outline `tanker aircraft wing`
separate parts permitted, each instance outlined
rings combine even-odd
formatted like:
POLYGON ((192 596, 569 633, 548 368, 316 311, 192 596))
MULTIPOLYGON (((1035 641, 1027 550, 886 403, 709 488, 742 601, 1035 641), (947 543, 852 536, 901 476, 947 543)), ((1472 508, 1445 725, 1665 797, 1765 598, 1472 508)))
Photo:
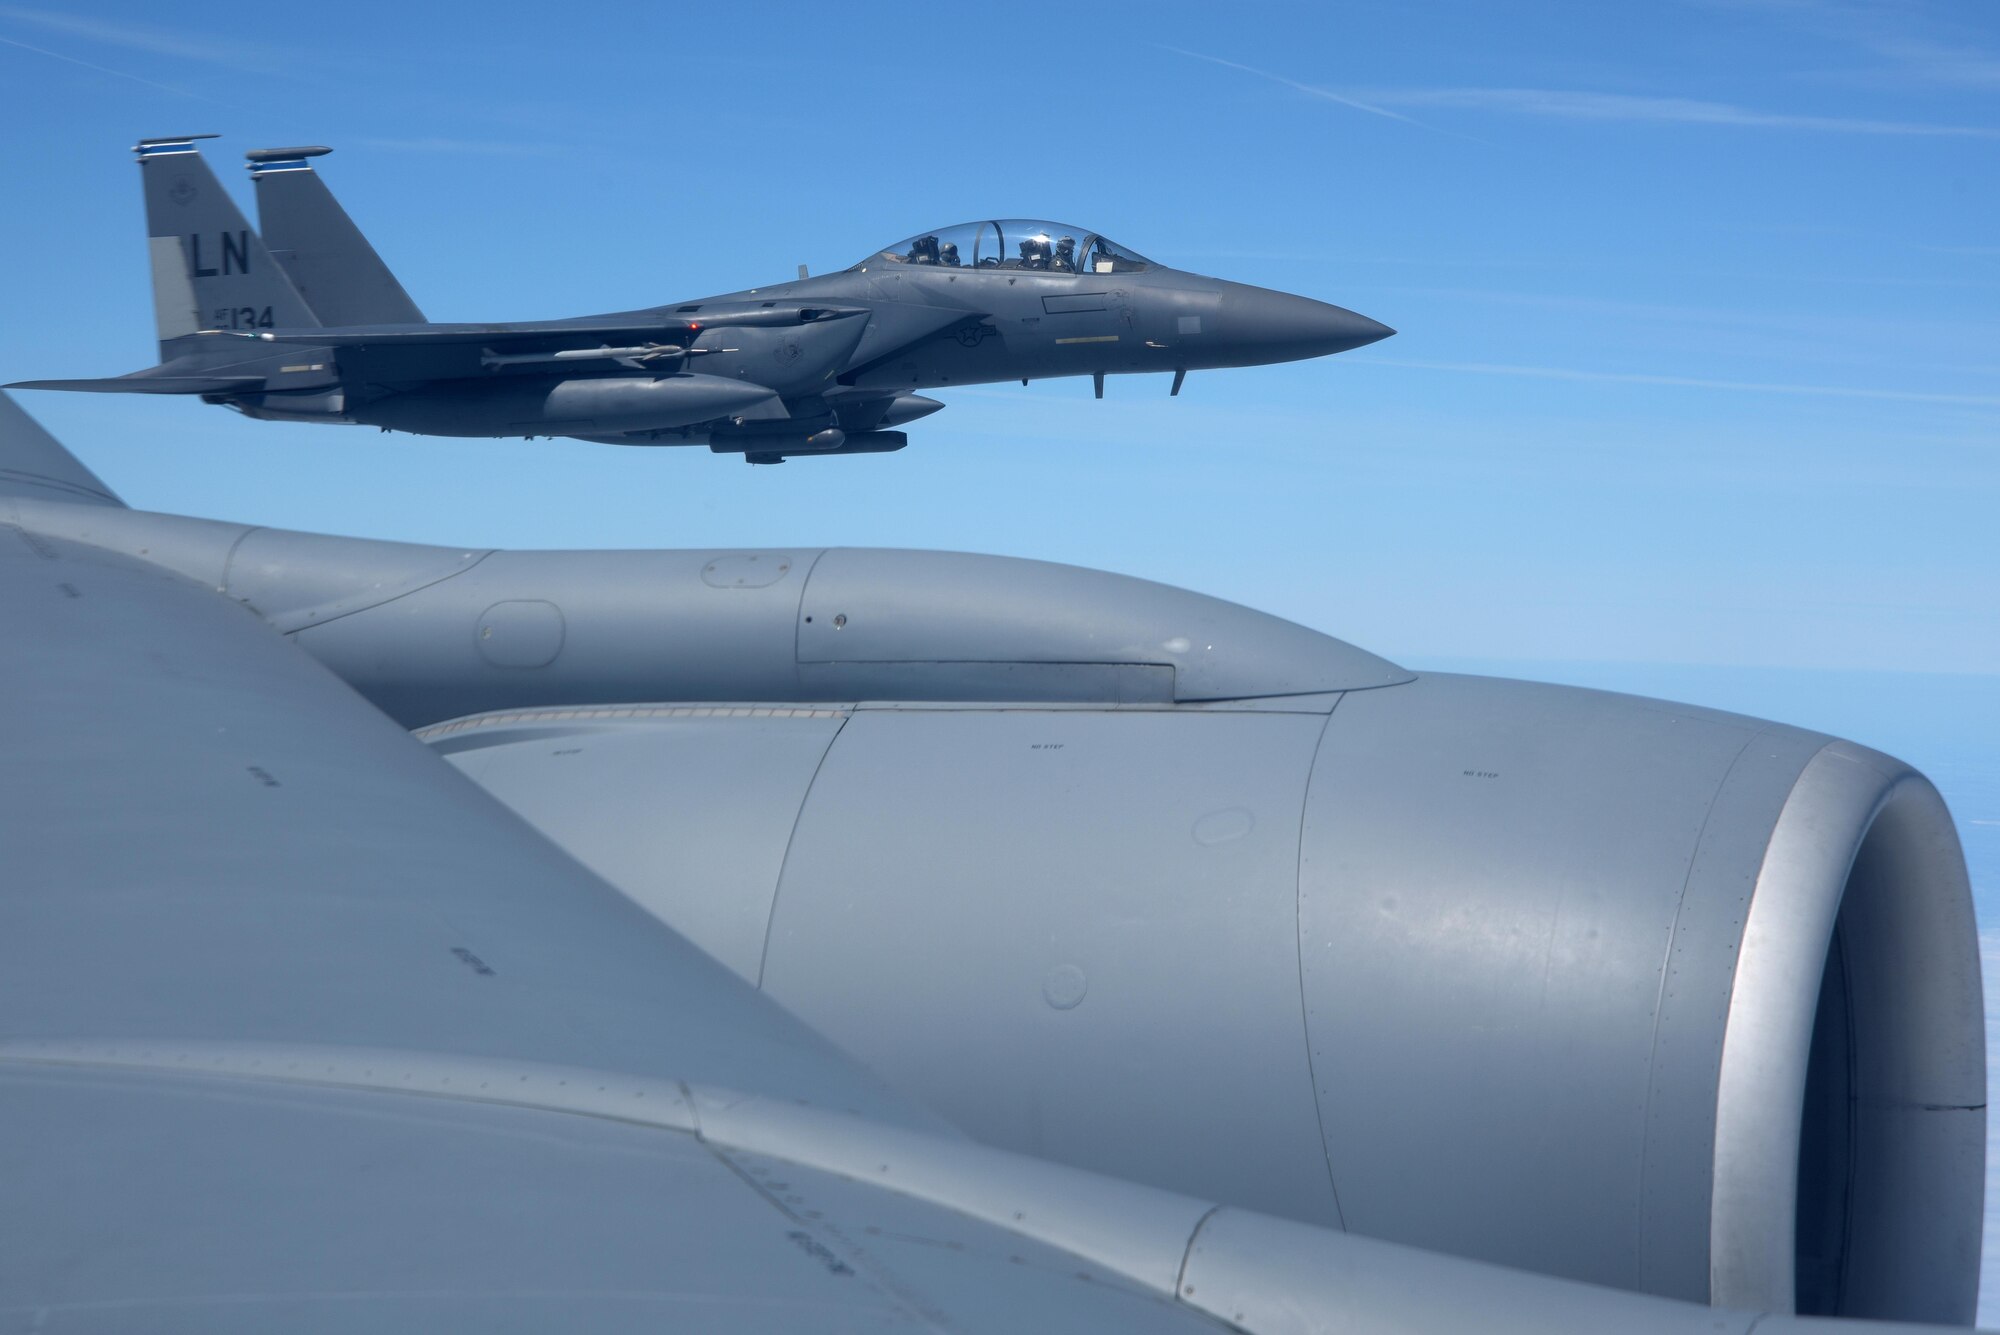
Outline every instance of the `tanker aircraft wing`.
MULTIPOLYGON (((147 563, 9 524, 0 531, 0 676, 13 772, 0 822, 8 855, 0 903, 0 1170, 15 1206, 0 1229, 0 1311, 40 1329, 878 1329, 1203 1331, 1214 1322, 1166 1296, 1183 1248, 1141 1280, 1131 1255, 1089 1261, 1022 1231, 1020 1210, 1069 1210, 1095 1193, 1132 1217, 1178 1199, 984 1152, 878 1082, 766 999, 544 841, 241 605, 147 563), (943 1206, 921 1198, 983 1176, 994 1201, 943 1206)), ((21 499, 117 506, 117 500, 1 397, 0 519, 21 499)), ((1167 1211, 1185 1236, 1202 1211, 1190 1201, 1167 1211)))
POLYGON ((10 1205, 0 1229, 0 1318, 35 1332, 119 1330, 1220 1332, 1501 1330, 1747 1335, 1828 1327, 1563 1281, 1295 1223, 978 1144, 874 1075, 512 814, 236 596, 169 568, 197 546, 233 551, 229 526, 137 513, 0 394, 0 716, 11 774, 0 813, 0 1172, 10 1205), (181 535, 163 564, 114 547, 126 519, 181 535))

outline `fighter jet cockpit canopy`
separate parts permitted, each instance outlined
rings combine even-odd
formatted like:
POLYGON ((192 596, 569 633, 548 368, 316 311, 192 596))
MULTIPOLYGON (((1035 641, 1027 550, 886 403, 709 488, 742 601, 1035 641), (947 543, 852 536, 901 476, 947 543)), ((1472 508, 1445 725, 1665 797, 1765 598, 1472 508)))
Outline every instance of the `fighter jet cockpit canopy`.
POLYGON ((1138 272, 1153 266, 1151 261, 1094 233, 1053 222, 1015 219, 971 222, 921 233, 872 254, 851 268, 862 271, 876 265, 909 265, 980 269, 1031 270, 1055 273, 1102 274, 1138 272))

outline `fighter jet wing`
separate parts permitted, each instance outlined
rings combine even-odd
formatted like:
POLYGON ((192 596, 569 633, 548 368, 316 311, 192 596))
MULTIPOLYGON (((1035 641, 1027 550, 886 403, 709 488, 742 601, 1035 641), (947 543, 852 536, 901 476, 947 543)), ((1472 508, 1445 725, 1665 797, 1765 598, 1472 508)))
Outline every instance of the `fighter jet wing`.
POLYGON ((775 303, 705 305, 698 316, 646 311, 540 322, 431 324, 198 331, 172 341, 177 355, 160 365, 119 377, 14 382, 4 388, 159 394, 219 394, 320 388, 337 380, 324 353, 331 348, 341 374, 359 381, 386 383, 479 377, 504 368, 602 370, 614 363, 643 369, 677 362, 685 354, 718 351, 712 330, 764 331, 826 324, 872 313, 864 307, 775 303), (711 347, 697 342, 709 332, 711 347))
POLYGON ((869 314, 864 307, 790 304, 706 307, 697 316, 650 311, 542 322, 360 326, 342 328, 204 332, 182 341, 196 355, 234 344, 257 350, 267 345, 332 348, 342 375, 356 380, 381 383, 476 377, 509 367, 544 372, 567 368, 588 372, 619 364, 642 369, 677 364, 685 354, 726 351, 720 330, 765 331, 809 327, 817 333, 830 323, 869 314))
POLYGON ((227 337, 339 347, 391 347, 475 343, 487 346, 570 341, 584 347, 591 340, 636 339, 698 332, 707 328, 784 327, 867 314, 863 308, 792 304, 767 308, 721 309, 696 317, 659 315, 649 312, 544 322, 474 323, 367 326, 326 329, 267 330, 252 334, 210 330, 201 337, 227 337))
POLYGON ((443 323, 416 325, 352 326, 347 328, 276 330, 247 334, 230 331, 204 331, 202 338, 249 338, 266 342, 305 343, 338 347, 377 347, 437 345, 468 343, 486 344, 538 340, 636 338, 682 332, 698 327, 683 319, 642 319, 627 316, 617 318, 485 324, 469 323, 443 323))
POLYGON ((751 306, 738 303, 701 307, 697 315, 669 315, 648 311, 553 321, 492 324, 429 324, 413 326, 352 327, 343 329, 260 332, 257 337, 277 341, 315 341, 336 345, 504 340, 513 338, 582 337, 697 331, 708 328, 783 327, 868 315, 869 308, 818 303, 774 303, 751 306))

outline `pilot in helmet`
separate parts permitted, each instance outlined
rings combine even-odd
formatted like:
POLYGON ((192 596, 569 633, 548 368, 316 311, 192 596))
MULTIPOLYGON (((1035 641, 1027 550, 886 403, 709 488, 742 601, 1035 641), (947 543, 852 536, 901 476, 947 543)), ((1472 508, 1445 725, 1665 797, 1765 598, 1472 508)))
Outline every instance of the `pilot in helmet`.
POLYGON ((943 266, 960 267, 961 263, 957 246, 955 242, 946 241, 941 244, 938 262, 943 266))
POLYGON ((1065 235, 1057 239, 1052 267, 1059 272, 1076 272, 1075 253, 1075 238, 1065 235))

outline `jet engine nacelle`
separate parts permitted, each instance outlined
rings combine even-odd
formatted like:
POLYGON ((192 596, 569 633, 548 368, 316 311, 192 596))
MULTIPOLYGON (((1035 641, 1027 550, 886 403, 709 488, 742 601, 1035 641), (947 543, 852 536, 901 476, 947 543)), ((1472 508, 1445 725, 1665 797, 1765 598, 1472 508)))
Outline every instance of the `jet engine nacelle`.
POLYGON ((1883 754, 1794 728, 1630 697, 1491 679, 1431 676, 1342 695, 1185 706, 682 706, 505 713, 425 730, 467 773, 647 907, 981 1140, 1208 1197, 1401 1242, 1636 1290, 1745 1308, 1969 1321, 1978 1270, 1984 1127, 1980 987, 1969 890, 1949 815, 1925 779, 1883 754))

